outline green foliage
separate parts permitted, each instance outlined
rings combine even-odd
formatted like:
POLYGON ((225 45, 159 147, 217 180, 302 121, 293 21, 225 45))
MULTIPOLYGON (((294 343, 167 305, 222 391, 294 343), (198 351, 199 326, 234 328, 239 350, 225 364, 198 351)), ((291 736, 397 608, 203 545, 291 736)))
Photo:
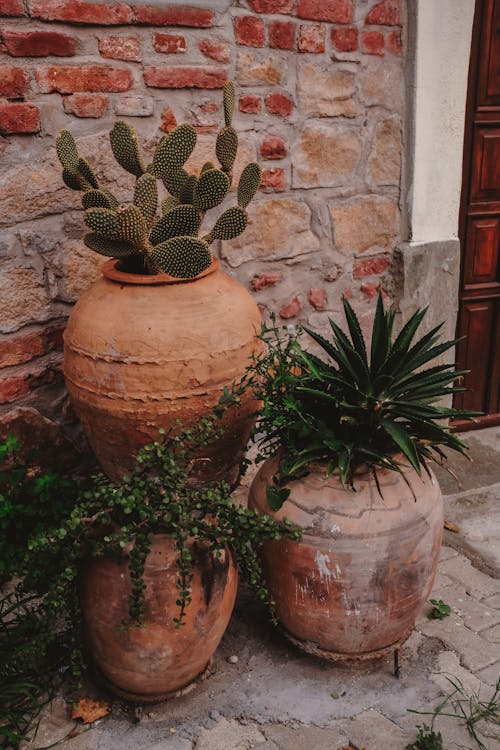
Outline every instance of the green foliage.
MULTIPOLYGON (((443 746, 440 732, 436 734, 433 729, 436 718, 441 716, 457 719, 467 730, 469 736, 479 750, 488 750, 478 734, 478 724, 484 722, 491 726, 495 725, 500 727, 500 676, 498 679, 490 697, 485 700, 481 695, 481 691, 468 692, 459 678, 448 675, 444 675, 452 688, 449 694, 431 711, 421 711, 413 709, 408 709, 410 713, 432 717, 430 728, 424 724, 419 730, 416 743, 408 746, 404 750, 442 750, 443 746)), ((500 732, 496 732, 496 740, 500 740, 500 732)))
POLYGON ((117 121, 114 125, 110 133, 110 141, 113 154, 120 166, 133 175, 140 177, 145 171, 143 160, 135 129, 123 121, 117 121))
POLYGON ((436 619, 443 620, 451 614, 451 607, 442 600, 440 599, 431 599, 430 602, 433 606, 428 615, 429 619, 436 619))
POLYGON ((121 206, 109 190, 100 186, 97 177, 90 164, 79 155, 74 138, 68 130, 62 130, 57 139, 56 150, 63 169, 63 180, 69 188, 82 191, 82 204, 86 211, 85 222, 92 231, 83 240, 89 248, 107 257, 125 258, 133 255, 141 257, 140 267, 147 273, 159 273, 165 263, 176 278, 183 268, 182 278, 193 278, 206 268, 207 257, 212 257, 205 247, 215 240, 229 240, 243 232, 248 222, 246 207, 255 195, 261 180, 261 168, 253 162, 244 168, 238 184, 238 205, 225 210, 200 241, 197 237, 205 212, 221 204, 229 193, 238 144, 237 133, 231 125, 235 95, 233 83, 227 81, 223 92, 224 125, 217 135, 215 150, 222 169, 217 169, 211 161, 204 162, 199 175, 188 173, 184 166, 195 148, 197 137, 196 128, 184 122, 159 141, 150 164, 146 168, 135 130, 124 121, 117 121, 109 134, 113 155, 122 167, 137 178, 132 205, 121 206), (157 217, 158 199, 157 179, 161 180, 169 195, 161 200, 162 217, 157 217), (175 255, 171 245, 158 251, 158 246, 177 238, 175 255), (182 207, 175 215, 172 210, 182 207))
POLYGON ((394 313, 383 309, 383 297, 379 296, 371 337, 371 349, 368 353, 357 317, 348 301, 343 299, 349 336, 331 319, 332 340, 328 340, 308 328, 303 328, 319 346, 324 359, 304 350, 297 335, 284 335, 273 326, 264 330, 262 335, 268 346, 267 352, 255 357, 253 381, 257 397, 264 401, 255 432, 265 436, 260 439, 262 457, 272 455, 281 447, 283 451, 278 487, 289 479, 307 472, 307 464, 311 462, 326 463, 328 474, 338 470, 342 483, 353 486, 355 468, 367 464, 377 479, 376 467, 399 471, 402 466, 398 453, 420 474, 429 459, 444 459, 443 447, 465 453, 467 447, 442 421, 451 418, 469 418, 476 413, 439 406, 439 400, 462 389, 454 384, 464 373, 456 371, 453 364, 427 365, 454 346, 455 340, 438 344, 440 325, 415 342, 415 335, 426 310, 417 310, 396 338, 392 336, 394 313))

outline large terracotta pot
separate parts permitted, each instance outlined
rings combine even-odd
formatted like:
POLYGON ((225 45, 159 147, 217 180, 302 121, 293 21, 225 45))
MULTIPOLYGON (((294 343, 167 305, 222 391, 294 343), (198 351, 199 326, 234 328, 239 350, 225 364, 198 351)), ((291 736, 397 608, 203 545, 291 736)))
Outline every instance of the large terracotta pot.
POLYGON ((287 636, 305 650, 333 660, 376 657, 401 644, 410 634, 419 611, 430 593, 436 571, 443 529, 443 503, 440 488, 434 476, 428 477, 423 471, 421 479, 411 467, 403 469, 403 475, 387 470, 377 470, 381 495, 370 472, 360 472, 355 479, 356 492, 342 486, 336 474, 327 478, 324 467, 312 464, 306 477, 289 483, 290 495, 279 512, 272 512, 267 504, 266 490, 278 468, 278 457, 264 463, 255 478, 250 491, 249 506, 279 519, 288 518, 305 530, 301 541, 280 540, 264 543, 263 554, 267 583, 276 602, 278 620, 287 636))
POLYGON ((145 594, 145 616, 143 625, 123 629, 122 622, 129 619, 128 609, 130 590, 130 580, 127 559, 120 563, 110 558, 95 558, 89 561, 81 577, 80 594, 86 640, 91 657, 115 693, 133 701, 159 701, 183 689, 204 672, 224 633, 230 618, 237 592, 237 571, 228 548, 219 557, 194 541, 191 551, 196 561, 190 586, 192 599, 186 610, 185 624, 177 630, 173 621, 179 610, 175 602, 178 598, 176 561, 177 555, 172 540, 166 535, 156 535, 144 570, 145 594))
MULTIPOLYGON (((141 446, 158 439, 158 428, 168 429, 179 418, 185 426, 193 425, 216 405, 224 389, 242 376, 253 352, 258 348, 261 319, 256 303, 242 285, 219 268, 218 261, 214 258, 212 266, 195 280, 178 281, 165 274, 153 276, 124 273, 117 268, 119 261, 111 260, 103 266, 103 275, 79 300, 72 312, 64 335, 64 372, 71 401, 103 469, 114 480, 119 480, 130 467, 132 457, 141 446)), ((203 454, 210 459, 203 470, 205 479, 225 478, 232 483, 237 479, 239 462, 249 436, 256 404, 248 391, 243 395, 239 408, 231 407, 225 419, 225 433, 222 439, 203 454)))

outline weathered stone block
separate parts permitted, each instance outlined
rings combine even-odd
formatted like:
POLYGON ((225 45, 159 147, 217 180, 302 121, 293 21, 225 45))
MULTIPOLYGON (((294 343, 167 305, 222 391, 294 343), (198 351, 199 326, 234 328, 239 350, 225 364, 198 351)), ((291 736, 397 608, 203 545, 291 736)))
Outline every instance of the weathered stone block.
POLYGON ((399 119, 393 118, 380 122, 377 126, 374 141, 368 162, 368 176, 372 184, 377 186, 384 185, 398 185, 400 177, 402 144, 401 143, 401 127, 399 119))
POLYGON ((275 198, 253 203, 248 209, 252 223, 239 238, 223 243, 222 254, 232 267, 237 267, 249 260, 273 260, 291 258, 317 250, 319 246, 319 241, 310 228, 311 218, 311 211, 304 202, 287 198, 280 199, 275 198))
POLYGON ((239 51, 237 62, 236 71, 236 79, 239 85, 244 86, 272 85, 281 83, 284 76, 286 67, 285 62, 282 58, 272 54, 255 53, 250 51, 239 51))
POLYGON ((50 317, 50 299, 39 273, 31 267, 16 266, 0 275, 0 297, 2 301, 2 314, 0 322, 0 332, 7 333, 14 331, 26 324, 46 320, 50 317))
POLYGON ((362 100, 369 106, 377 105, 393 111, 401 111, 403 99, 403 74, 400 61, 395 58, 380 60, 374 57, 366 61, 359 73, 358 78, 362 100))
POLYGON ((93 282, 99 278, 101 274, 100 270, 106 258, 92 251, 86 247, 82 241, 71 240, 65 243, 63 261, 63 277, 61 281, 61 294, 65 300, 74 302, 90 287, 93 282))
POLYGON ((369 196, 352 201, 335 203, 329 206, 333 227, 334 242, 337 248, 346 253, 363 253, 367 251, 378 251, 391 249, 398 230, 398 207, 395 201, 384 197, 369 196))
POLYGON ((309 62, 303 61, 298 64, 298 101, 301 111, 306 115, 324 117, 340 116, 353 117, 360 113, 360 108, 354 98, 355 90, 355 76, 352 71, 332 66, 327 71, 309 62))
POLYGON ((294 187, 304 188, 340 186, 353 177, 360 161, 362 150, 362 140, 359 130, 340 126, 313 125, 304 129, 299 142, 292 151, 292 167, 293 171, 292 182, 294 187))

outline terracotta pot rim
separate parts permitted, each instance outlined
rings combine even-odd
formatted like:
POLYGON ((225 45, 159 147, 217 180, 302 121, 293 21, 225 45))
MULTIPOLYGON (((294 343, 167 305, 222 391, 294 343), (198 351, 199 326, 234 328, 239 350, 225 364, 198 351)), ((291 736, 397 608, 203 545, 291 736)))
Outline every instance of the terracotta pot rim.
POLYGON ((102 266, 101 271, 104 277, 113 282, 122 284, 152 286, 178 284, 185 284, 197 281, 213 273, 219 269, 219 261, 216 256, 212 256, 212 261, 209 267, 199 274, 193 277, 185 278, 177 278, 165 273, 155 274, 144 274, 128 273, 120 270, 119 265, 122 259, 110 259, 102 266))

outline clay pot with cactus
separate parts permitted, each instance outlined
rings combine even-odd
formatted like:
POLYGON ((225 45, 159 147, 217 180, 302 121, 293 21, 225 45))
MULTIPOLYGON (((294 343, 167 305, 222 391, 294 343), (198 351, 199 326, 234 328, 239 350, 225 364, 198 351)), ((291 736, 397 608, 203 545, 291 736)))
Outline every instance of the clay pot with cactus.
MULTIPOLYGON (((132 204, 121 205, 108 189, 100 184, 89 162, 80 156, 70 131, 62 130, 57 140, 57 153, 63 166, 63 180, 69 188, 81 191, 88 233, 83 239, 88 248, 112 259, 103 265, 103 276, 81 297, 73 310, 65 332, 64 371, 71 401, 101 465, 111 479, 121 479, 138 448, 156 439, 159 428, 169 429, 180 419, 185 425, 194 424, 217 404, 225 389, 240 379, 259 344, 260 314, 256 304, 244 287, 223 271, 211 250, 212 242, 237 237, 248 224, 247 207, 259 188, 262 173, 257 163, 246 164, 238 181, 236 205, 223 210, 207 231, 199 236, 206 212, 220 205, 229 193, 239 137, 232 126, 235 87, 227 81, 223 96, 225 125, 217 134, 215 150, 219 166, 207 161, 198 175, 188 173, 184 167, 195 147, 197 136, 194 126, 183 123, 159 141, 150 164, 146 165, 135 130, 124 121, 116 122, 110 134, 111 149, 117 162, 136 179, 132 204), (167 194, 160 200, 157 181, 162 182, 167 194)), ((204 476, 210 479, 225 478, 232 483, 237 479, 239 462, 252 425, 255 402, 251 394, 244 395, 226 411, 223 438, 199 456, 204 476)))

